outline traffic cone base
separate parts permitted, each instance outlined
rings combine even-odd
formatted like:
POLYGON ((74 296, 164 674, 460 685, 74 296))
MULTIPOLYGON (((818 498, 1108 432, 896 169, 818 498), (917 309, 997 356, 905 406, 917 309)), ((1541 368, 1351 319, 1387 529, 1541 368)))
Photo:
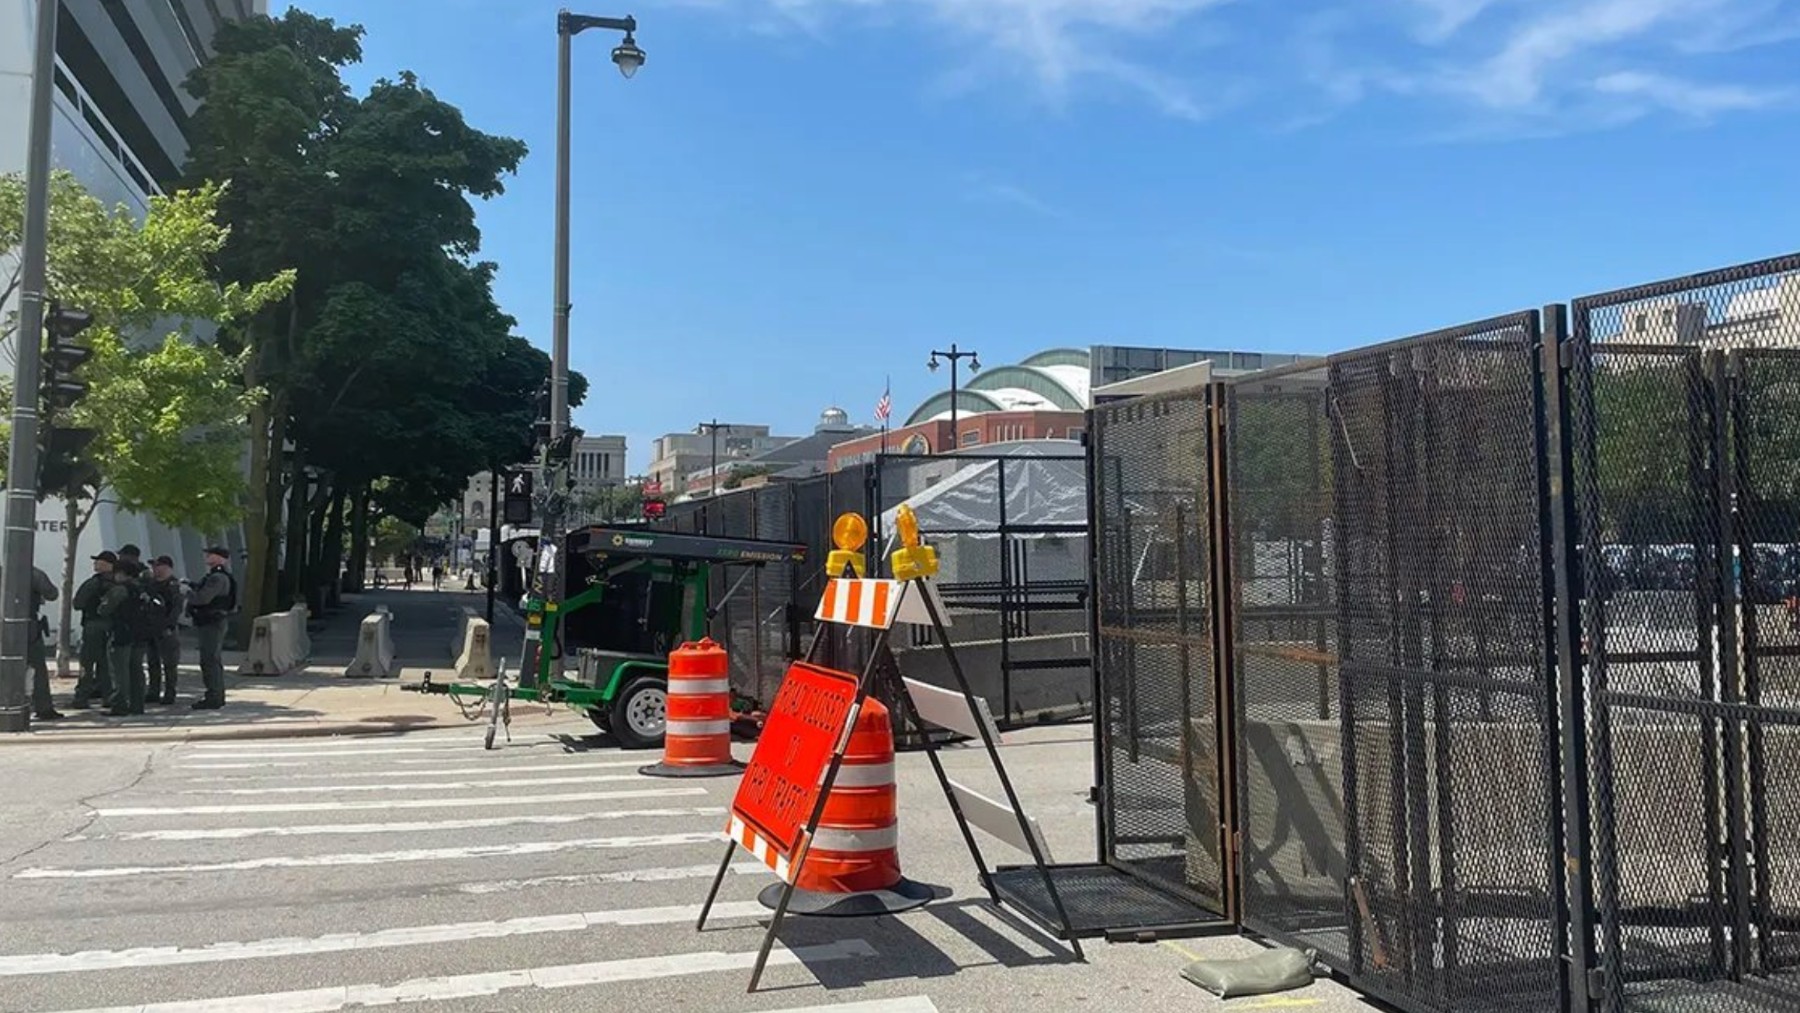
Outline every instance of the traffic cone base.
POLYGON ((640 768, 639 773, 645 776, 668 778, 690 778, 732 776, 741 774, 747 766, 742 762, 734 760, 728 763, 705 765, 679 765, 662 762, 640 768))
MULTIPOLYGON (((811 917, 864 917, 896 914, 922 907, 939 895, 939 888, 902 878, 891 887, 855 893, 831 893, 795 888, 789 903, 787 914, 811 917)), ((778 906, 785 884, 776 883, 763 890, 758 897, 759 902, 772 911, 778 906)))

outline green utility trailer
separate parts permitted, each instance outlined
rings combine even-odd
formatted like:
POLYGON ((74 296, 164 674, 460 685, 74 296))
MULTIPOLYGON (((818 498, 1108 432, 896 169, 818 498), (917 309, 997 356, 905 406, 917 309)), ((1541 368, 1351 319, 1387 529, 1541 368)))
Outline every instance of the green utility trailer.
MULTIPOLYGON (((564 567, 566 596, 562 603, 530 599, 525 610, 528 630, 538 631, 542 645, 535 680, 506 687, 495 707, 504 707, 504 697, 562 705, 585 713, 602 729, 629 748, 660 747, 666 723, 668 654, 684 642, 702 639, 721 606, 759 567, 772 563, 803 563, 806 549, 802 544, 652 531, 645 528, 592 526, 569 533, 558 565, 564 567), (713 567, 744 567, 717 602, 708 600, 713 567), (574 679, 565 673, 561 655, 569 650, 581 650, 583 663, 574 679)), ((416 687, 422 692, 448 695, 459 703, 479 703, 496 695, 492 685, 463 683, 435 684, 427 681, 416 687)))

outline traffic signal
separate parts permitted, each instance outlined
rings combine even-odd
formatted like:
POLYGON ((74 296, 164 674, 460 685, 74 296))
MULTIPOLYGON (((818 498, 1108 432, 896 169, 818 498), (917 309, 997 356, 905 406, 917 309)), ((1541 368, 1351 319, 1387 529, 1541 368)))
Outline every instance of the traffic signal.
POLYGON ((52 302, 45 317, 45 328, 48 336, 43 355, 42 393, 46 412, 50 414, 70 408, 88 393, 88 385, 75 374, 93 355, 93 349, 78 339, 79 335, 93 324, 92 314, 81 310, 65 309, 52 302))
POLYGON ((53 302, 48 306, 44 322, 46 334, 40 390, 44 423, 39 430, 39 490, 45 494, 64 494, 73 489, 97 486, 101 477, 93 464, 83 454, 96 435, 95 430, 59 425, 55 421, 88 394, 89 386, 77 373, 93 355, 93 349, 79 338, 94 323, 92 314, 82 310, 63 308, 53 302))

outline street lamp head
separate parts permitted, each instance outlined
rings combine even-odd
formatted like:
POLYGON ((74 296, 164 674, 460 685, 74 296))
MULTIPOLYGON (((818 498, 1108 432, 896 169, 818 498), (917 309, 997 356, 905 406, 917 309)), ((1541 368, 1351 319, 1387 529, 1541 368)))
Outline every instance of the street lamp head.
POLYGON ((934 353, 929 359, 927 365, 929 370, 933 372, 937 371, 939 367, 939 361, 937 355, 934 353))
POLYGON ((612 59, 626 79, 631 79, 644 64, 646 59, 644 51, 637 45, 632 34, 627 33, 623 42, 612 50, 612 59))
POLYGON ((978 372, 981 367, 979 360, 972 355, 970 364, 971 372, 978 372))

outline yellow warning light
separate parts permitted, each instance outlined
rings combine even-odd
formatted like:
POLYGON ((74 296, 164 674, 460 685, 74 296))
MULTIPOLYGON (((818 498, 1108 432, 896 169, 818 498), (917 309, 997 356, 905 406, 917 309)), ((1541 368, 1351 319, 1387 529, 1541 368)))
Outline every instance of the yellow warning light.
POLYGON ((910 506, 903 504, 896 510, 896 527, 903 547, 909 549, 920 547, 921 541, 916 515, 910 506))
POLYGON ((939 566, 935 549, 922 543, 916 516, 911 508, 903 504, 897 509, 895 524, 902 545, 890 554, 889 563, 895 579, 905 581, 921 579, 937 575, 939 566))
POLYGON ((864 577, 866 566, 862 550, 868 540, 868 527, 864 518, 853 512, 845 512, 838 517, 832 526, 832 541, 838 547, 829 553, 826 566, 828 579, 842 578, 847 568, 858 578, 864 577))
POLYGON ((832 532, 833 542, 839 550, 852 552, 861 551, 866 544, 869 535, 867 523, 858 513, 847 512, 838 516, 833 525, 832 532))

